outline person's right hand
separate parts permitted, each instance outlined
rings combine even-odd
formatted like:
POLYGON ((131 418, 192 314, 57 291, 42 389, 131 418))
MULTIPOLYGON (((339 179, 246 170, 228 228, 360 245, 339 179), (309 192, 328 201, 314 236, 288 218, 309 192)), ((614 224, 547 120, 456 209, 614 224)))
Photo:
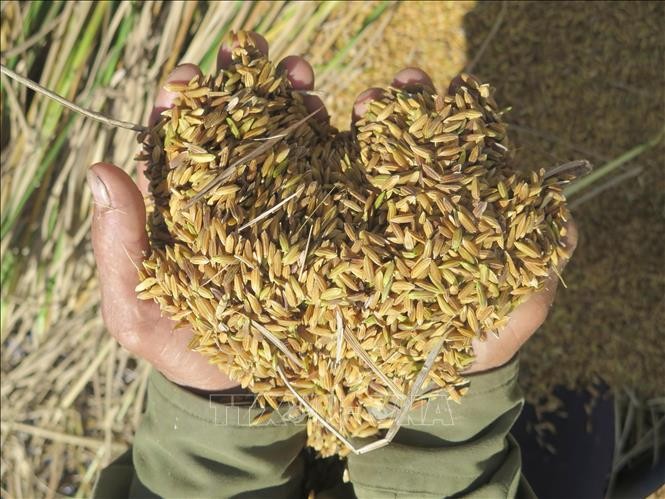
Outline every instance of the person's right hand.
MULTIPOLYGON (((191 328, 174 329, 174 321, 161 315, 159 306, 155 302, 139 300, 134 289, 139 283, 137 270, 149 249, 146 227, 146 215, 143 196, 147 195, 148 183, 143 173, 146 165, 138 164, 138 180, 136 184, 120 167, 107 163, 96 163, 88 171, 88 180, 94 199, 92 238, 102 294, 102 313, 108 330, 127 350, 149 362, 166 377, 176 384, 206 392, 226 390, 237 385, 202 355, 189 349, 188 345, 193 335, 191 328)), ((294 90, 313 90, 315 76, 310 65, 301 57, 289 56, 280 62, 294 90)), ((162 88, 158 93, 149 123, 156 124, 162 111, 172 106, 176 94, 169 92, 162 88)), ((194 64, 185 64, 175 68, 167 78, 168 82, 188 82, 201 71, 194 64)), ((231 61, 230 47, 222 45, 218 54, 218 68, 227 67, 231 61)), ((314 95, 303 95, 305 102, 310 112, 323 107, 322 101, 314 95)), ((268 45, 263 37, 253 34, 256 46, 267 55, 268 45)), ((315 116, 320 119, 326 119, 325 108, 315 116)))

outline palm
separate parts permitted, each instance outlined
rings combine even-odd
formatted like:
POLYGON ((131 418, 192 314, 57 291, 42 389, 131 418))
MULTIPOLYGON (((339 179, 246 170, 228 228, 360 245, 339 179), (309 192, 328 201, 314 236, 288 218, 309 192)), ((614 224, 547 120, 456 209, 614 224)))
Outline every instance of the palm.
POLYGON ((174 321, 162 316, 158 305, 150 301, 146 315, 147 319, 141 331, 150 346, 145 354, 145 358, 174 383, 208 391, 221 390, 236 385, 229 378, 220 371, 218 367, 208 362, 205 357, 188 347, 194 333, 190 327, 174 329, 174 321))

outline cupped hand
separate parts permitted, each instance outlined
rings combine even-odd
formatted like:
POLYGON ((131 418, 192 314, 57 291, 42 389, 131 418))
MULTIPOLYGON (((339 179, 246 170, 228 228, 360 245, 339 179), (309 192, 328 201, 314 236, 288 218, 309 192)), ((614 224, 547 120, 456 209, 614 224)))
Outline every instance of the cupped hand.
MULTIPOLYGON (((495 335, 490 333, 484 340, 473 339, 473 347, 476 359, 466 373, 470 374, 489 370, 500 366, 511 360, 523 345, 537 330, 545 321, 555 298, 560 276, 569 260, 564 260, 559 263, 556 271, 551 271, 542 288, 533 294, 525 301, 516 307, 509 316, 509 320, 505 327, 495 335)), ((567 222, 564 240, 568 252, 571 257, 577 245, 578 232, 574 221, 571 217, 567 222)))
MULTIPOLYGON (((560 275, 568 261, 561 261, 557 270, 551 272, 541 289, 533 294, 510 314, 508 324, 496 335, 489 332, 484 340, 474 339, 472 344, 475 356, 474 362, 464 373, 471 374, 486 371, 500 366, 511 360, 523 345, 545 321, 556 294, 560 275)), ((402 70, 396 74, 391 84, 393 87, 416 91, 420 89, 434 90, 433 82, 429 75, 420 69, 411 67, 402 70)), ((379 98, 383 91, 379 88, 370 88, 361 93, 356 99, 353 109, 352 122, 358 121, 366 111, 371 100, 379 98)), ((571 256, 576 247, 578 233, 574 222, 571 218, 566 225, 566 234, 564 242, 571 256)), ((451 88, 459 84, 459 80, 453 80, 451 88)))
MULTIPOLYGON (((146 227, 146 216, 143 196, 147 195, 148 183, 144 175, 145 164, 137 164, 138 178, 136 183, 119 167, 106 163, 98 163, 89 168, 88 179, 95 203, 92 228, 92 238, 102 294, 102 313, 108 330, 127 350, 147 361, 174 383, 197 390, 211 392, 231 389, 237 385, 202 355, 188 348, 194 332, 189 328, 174 329, 174 321, 162 316, 157 303, 139 300, 134 289, 139 283, 137 270, 149 249, 146 227)), ((506 327, 496 336, 490 334, 484 341, 474 340, 475 361, 467 373, 481 372, 499 366, 510 360, 524 343, 544 321, 555 295, 558 282, 557 274, 553 273, 541 290, 514 310, 506 327)), ((280 62, 294 90, 309 91, 314 89, 314 73, 312 67, 302 57, 288 56, 280 62)), ((408 88, 434 88, 431 78, 419 68, 406 68, 398 73, 392 82, 393 87, 408 88)), ((172 106, 176 95, 162 88, 158 94, 149 120, 151 125, 158 121, 162 111, 172 106)), ((371 88, 359 95, 353 107, 352 122, 358 120, 366 111, 368 103, 381 95, 381 89, 371 88)), ((166 80, 171 83, 187 82, 202 72, 195 64, 184 64, 175 68, 166 80)), ((323 102, 314 95, 302 94, 309 111, 319 110, 316 119, 328 119, 323 102)), ((219 69, 226 67, 231 63, 231 47, 223 45, 219 50, 217 60, 219 69)), ((568 226, 567 244, 572 254, 577 240, 577 232, 572 219, 568 226)), ((251 34, 257 47, 267 55, 269 46, 261 35, 251 34)))
MULTIPOLYGON (((191 328, 174 329, 174 321, 161 315, 159 307, 155 302, 138 300, 135 288, 139 283, 137 271, 149 249, 146 227, 146 214, 143 196, 147 195, 148 183, 144 175, 145 164, 137 164, 138 178, 136 183, 119 167, 106 163, 97 163, 90 168, 87 176, 94 200, 92 239, 102 294, 102 313, 107 328, 123 347, 147 361, 174 383, 200 391, 211 392, 231 389, 238 385, 200 354, 188 348, 193 335, 191 328)), ((310 91, 314 86, 314 75, 312 67, 302 57, 290 56, 279 62, 295 90, 310 91)), ((149 120, 152 125, 159 120, 161 112, 173 105, 176 94, 161 88, 158 94, 149 120)), ((187 82, 202 72, 195 64, 184 64, 175 68, 166 80, 171 83, 187 82)), ((304 94, 305 105, 312 111, 322 108, 316 119, 328 118, 322 102, 317 96, 304 94)), ((219 70, 231 64, 231 47, 224 45, 219 50, 217 60, 219 70)), ((257 48, 268 55, 268 44, 261 35, 252 34, 257 48)))

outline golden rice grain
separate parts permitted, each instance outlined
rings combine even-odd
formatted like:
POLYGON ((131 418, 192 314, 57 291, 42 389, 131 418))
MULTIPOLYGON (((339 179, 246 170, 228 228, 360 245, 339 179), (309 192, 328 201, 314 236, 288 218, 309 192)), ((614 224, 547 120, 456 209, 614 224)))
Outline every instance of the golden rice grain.
POLYGON ((148 205, 151 252, 140 272, 139 298, 156 300, 164 312, 194 329, 193 345, 239 383, 255 392, 260 405, 274 407, 282 401, 307 404, 309 443, 324 455, 349 452, 341 442, 348 437, 370 436, 391 425, 391 420, 378 418, 369 410, 404 404, 410 392, 418 389, 420 367, 434 354, 427 380, 435 385, 427 397, 444 394, 457 401, 464 393, 462 371, 473 361, 472 339, 505 326, 508 313, 529 294, 540 288, 554 265, 566 255, 562 242, 568 217, 560 183, 570 178, 545 179, 544 170, 525 176, 511 166, 505 128, 489 88, 465 74, 448 94, 435 95, 427 89, 413 94, 389 87, 350 132, 341 133, 309 115, 298 92, 293 92, 283 74, 254 47, 251 38, 239 33, 240 46, 233 49, 231 66, 218 74, 167 87, 178 95, 174 106, 144 139, 143 154, 152 195, 148 205))

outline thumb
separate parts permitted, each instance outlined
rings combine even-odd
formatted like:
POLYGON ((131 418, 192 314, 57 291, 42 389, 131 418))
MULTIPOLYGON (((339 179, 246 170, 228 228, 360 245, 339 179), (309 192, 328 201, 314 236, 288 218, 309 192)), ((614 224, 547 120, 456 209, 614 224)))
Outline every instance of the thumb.
POLYGON ((145 227, 146 215, 143 198, 136 185, 124 171, 116 166, 104 163, 97 163, 88 170, 87 178, 94 200, 94 210, 92 226, 92 243, 97 264, 102 296, 102 310, 108 330, 127 348, 132 350, 139 346, 138 332, 142 330, 142 325, 156 318, 154 303, 138 300, 134 291, 139 282, 138 269, 148 248, 148 241, 145 227))

